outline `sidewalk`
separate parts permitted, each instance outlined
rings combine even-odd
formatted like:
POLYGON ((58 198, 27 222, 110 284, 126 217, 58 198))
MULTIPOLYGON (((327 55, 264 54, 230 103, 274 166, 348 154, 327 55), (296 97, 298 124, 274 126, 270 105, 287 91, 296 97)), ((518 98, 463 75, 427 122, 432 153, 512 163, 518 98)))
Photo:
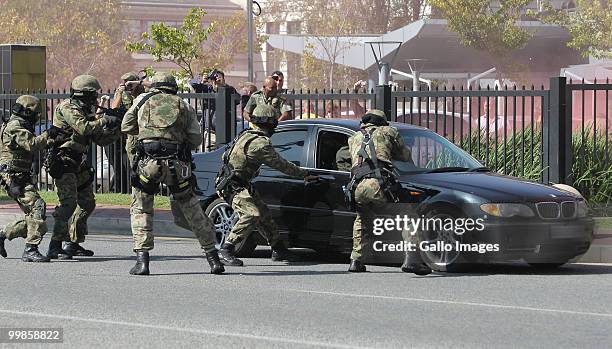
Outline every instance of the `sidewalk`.
MULTIPOLYGON (((131 235, 129 208, 122 206, 98 205, 88 221, 89 232, 93 234, 104 234, 131 235)), ((589 250, 579 261, 586 263, 612 263, 612 230, 595 230, 595 238, 589 250)), ((190 238, 194 237, 193 233, 174 224, 173 217, 171 211, 167 209, 155 209, 154 234, 160 236, 190 238)), ((3 226, 13 220, 23 215, 17 204, 10 202, 0 202, 0 226, 3 226)), ((47 223, 50 231, 54 222, 52 214, 55 206, 53 205, 47 209, 47 223)))
MULTIPOLYGON (((91 216, 88 220, 89 234, 102 234, 131 235, 130 215, 128 207, 122 206, 98 205, 91 216)), ((179 237, 194 238, 193 233, 174 224, 172 212, 168 209, 156 209, 154 215, 154 233, 160 236, 179 237)), ((23 215, 18 205, 14 203, 0 202, 0 227, 23 215)), ((47 224, 50 232, 54 224, 53 213, 55 205, 50 205, 47 209, 47 224)))

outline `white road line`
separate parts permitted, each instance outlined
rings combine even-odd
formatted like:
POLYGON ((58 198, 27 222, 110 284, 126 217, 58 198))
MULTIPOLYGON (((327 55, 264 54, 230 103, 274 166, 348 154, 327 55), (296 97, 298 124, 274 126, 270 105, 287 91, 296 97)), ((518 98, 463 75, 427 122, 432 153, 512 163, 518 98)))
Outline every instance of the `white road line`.
POLYGON ((334 292, 306 290, 292 289, 284 289, 288 291, 313 294, 337 296, 363 298, 377 299, 394 300, 429 303, 459 305, 491 308, 515 310, 552 313, 566 314, 612 318, 612 313, 607 313, 585 312, 557 309, 553 309, 519 306, 482 303, 456 301, 440 300, 405 297, 370 295, 334 292))
POLYGON ((41 313, 0 309, 0 313, 18 315, 59 319, 64 320, 86 322, 142 328, 179 332, 203 335, 232 337, 239 338, 265 341, 286 343, 304 345, 332 348, 353 349, 351 348, 367 349, 372 347, 362 347, 353 345, 339 344, 324 342, 313 341, 285 338, 279 337, 261 336, 210 330, 189 328, 183 328, 131 322, 109 320, 77 317, 73 316, 65 316, 41 313))

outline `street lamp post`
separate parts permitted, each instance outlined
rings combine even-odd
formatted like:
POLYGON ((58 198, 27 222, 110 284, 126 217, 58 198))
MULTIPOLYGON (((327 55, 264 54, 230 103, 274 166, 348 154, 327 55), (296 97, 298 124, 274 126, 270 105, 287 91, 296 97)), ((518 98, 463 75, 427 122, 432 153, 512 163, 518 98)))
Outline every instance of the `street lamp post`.
POLYGON ((254 82, 254 57, 253 53, 254 49, 254 42, 253 38, 254 32, 254 15, 258 17, 261 13, 261 7, 256 1, 252 0, 247 0, 247 41, 248 51, 247 55, 248 73, 248 81, 254 82), (258 10, 257 14, 253 10, 253 5, 257 5, 258 10))

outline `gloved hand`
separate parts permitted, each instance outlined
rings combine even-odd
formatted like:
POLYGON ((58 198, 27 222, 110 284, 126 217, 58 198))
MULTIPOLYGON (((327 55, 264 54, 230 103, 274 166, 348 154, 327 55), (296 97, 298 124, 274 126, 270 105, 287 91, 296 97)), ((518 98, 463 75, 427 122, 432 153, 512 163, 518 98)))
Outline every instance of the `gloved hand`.
POLYGON ((308 183, 314 182, 319 180, 321 178, 317 175, 309 175, 304 178, 304 180, 307 184, 308 183))
POLYGON ((53 125, 45 131, 47 134, 49 138, 54 139, 61 135, 65 135, 65 131, 64 130, 53 125))
POLYGON ((105 125, 110 128, 114 128, 120 125, 122 120, 118 117, 116 116, 105 114, 102 118, 104 121, 104 125, 105 125))

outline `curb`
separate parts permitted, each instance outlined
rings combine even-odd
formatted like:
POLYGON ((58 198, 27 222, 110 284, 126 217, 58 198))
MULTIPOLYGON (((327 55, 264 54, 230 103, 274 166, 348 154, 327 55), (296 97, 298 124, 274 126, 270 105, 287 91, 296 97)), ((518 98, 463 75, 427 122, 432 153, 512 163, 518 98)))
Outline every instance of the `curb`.
MULTIPOLYGON (((89 234, 99 234, 122 235, 132 236, 130 219, 123 218, 99 217, 94 216, 88 219, 89 234)), ((154 232, 161 232, 155 235, 170 237, 194 238, 194 234, 190 231, 177 226, 173 221, 157 219, 154 222, 154 232)), ((0 213, 0 226, 4 226, 8 222, 21 218, 24 214, 14 213, 0 213)), ((49 215, 46 219, 48 231, 52 231, 54 222, 54 218, 49 215)))

